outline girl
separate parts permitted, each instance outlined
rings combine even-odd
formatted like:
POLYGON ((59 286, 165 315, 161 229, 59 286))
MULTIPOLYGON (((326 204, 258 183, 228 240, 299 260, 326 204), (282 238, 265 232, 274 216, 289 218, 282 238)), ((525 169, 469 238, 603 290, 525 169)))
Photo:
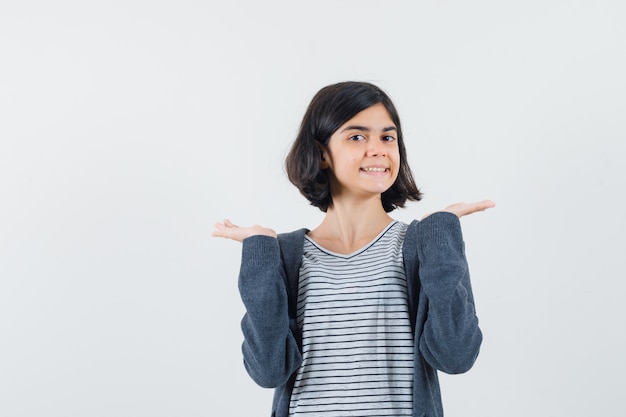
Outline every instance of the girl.
POLYGON ((482 339, 475 311, 459 218, 495 206, 490 200, 470 204, 458 203, 408 224, 392 219, 388 213, 408 201, 422 198, 408 165, 399 116, 390 98, 378 86, 362 82, 343 82, 323 87, 313 98, 305 114, 298 135, 285 161, 288 178, 312 204, 327 214, 318 228, 281 234, 263 226, 240 227, 227 220, 215 224, 214 236, 233 239, 243 244, 238 287, 247 313, 242 320, 244 365, 252 379, 261 386, 275 388, 272 412, 273 417, 302 416, 443 416, 437 370, 452 374, 468 371, 476 359, 482 339))

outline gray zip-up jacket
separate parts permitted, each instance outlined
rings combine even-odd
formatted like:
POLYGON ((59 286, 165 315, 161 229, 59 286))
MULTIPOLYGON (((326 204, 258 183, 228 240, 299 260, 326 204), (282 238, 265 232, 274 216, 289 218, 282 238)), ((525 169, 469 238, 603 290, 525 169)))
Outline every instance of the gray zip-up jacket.
MULTIPOLYGON (((478 355, 482 339, 474 304, 459 217, 451 213, 437 212, 420 221, 415 220, 408 226, 403 247, 403 259, 407 282, 410 317, 414 332, 414 347, 413 417, 442 417, 443 412, 437 371, 453 374, 466 372, 472 367, 478 355)), ((288 417, 289 403, 296 372, 301 364, 301 336, 296 323, 297 284, 306 228, 289 233, 280 234, 277 239, 266 236, 251 236, 243 241, 241 266, 238 285, 246 311, 241 323, 244 339, 242 348, 245 368, 253 380, 260 386, 275 389, 271 417, 288 417)))

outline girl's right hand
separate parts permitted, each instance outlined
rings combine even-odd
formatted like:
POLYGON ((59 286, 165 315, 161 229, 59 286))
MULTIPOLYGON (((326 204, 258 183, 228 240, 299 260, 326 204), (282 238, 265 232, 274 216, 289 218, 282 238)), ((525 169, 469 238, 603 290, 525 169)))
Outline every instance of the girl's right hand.
POLYGON ((276 238, 277 234, 274 230, 257 225, 250 227, 241 227, 234 224, 226 218, 223 222, 218 222, 214 224, 215 229, 212 233, 212 236, 226 238, 241 242, 248 237, 256 235, 263 235, 276 238))

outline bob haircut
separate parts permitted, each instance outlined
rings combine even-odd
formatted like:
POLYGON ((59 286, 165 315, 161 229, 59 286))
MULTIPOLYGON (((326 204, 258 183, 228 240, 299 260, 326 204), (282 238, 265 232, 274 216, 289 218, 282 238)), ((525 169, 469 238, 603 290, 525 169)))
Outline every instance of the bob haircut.
POLYGON ((325 212, 332 203, 332 196, 330 190, 330 180, 327 170, 321 169, 320 164, 322 156, 320 145, 326 147, 332 135, 344 124, 360 112, 374 105, 382 103, 396 127, 400 159, 400 165, 397 179, 391 187, 380 195, 385 212, 389 212, 399 207, 404 207, 406 200, 419 201, 423 195, 414 182, 411 169, 408 165, 399 116, 389 96, 377 86, 366 82, 345 81, 323 87, 312 99, 305 113, 297 136, 286 158, 285 165, 287 175, 289 179, 309 201, 314 206, 325 212))

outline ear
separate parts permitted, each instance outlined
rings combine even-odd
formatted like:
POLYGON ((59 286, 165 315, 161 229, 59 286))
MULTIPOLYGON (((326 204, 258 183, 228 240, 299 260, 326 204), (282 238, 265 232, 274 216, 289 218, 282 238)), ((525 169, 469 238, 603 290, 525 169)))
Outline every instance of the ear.
POLYGON ((325 146, 319 143, 318 144, 320 152, 320 167, 321 169, 325 169, 329 168, 329 155, 327 150, 325 146))

